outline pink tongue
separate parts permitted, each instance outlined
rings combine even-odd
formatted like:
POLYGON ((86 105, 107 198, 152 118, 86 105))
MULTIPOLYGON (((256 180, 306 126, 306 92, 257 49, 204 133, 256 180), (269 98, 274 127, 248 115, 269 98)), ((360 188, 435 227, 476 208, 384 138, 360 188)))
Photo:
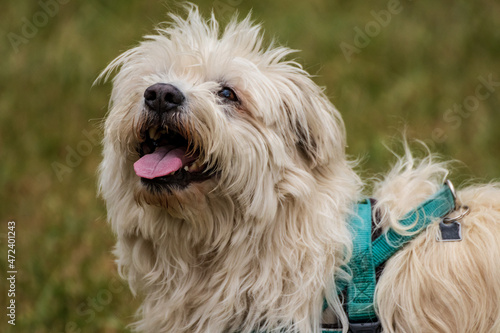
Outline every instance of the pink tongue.
POLYGON ((175 149, 171 146, 163 146, 158 148, 152 153, 144 156, 134 163, 134 170, 139 177, 150 179, 165 176, 173 172, 178 170, 191 161, 195 160, 195 157, 191 156, 186 156, 186 148, 179 148, 175 149))

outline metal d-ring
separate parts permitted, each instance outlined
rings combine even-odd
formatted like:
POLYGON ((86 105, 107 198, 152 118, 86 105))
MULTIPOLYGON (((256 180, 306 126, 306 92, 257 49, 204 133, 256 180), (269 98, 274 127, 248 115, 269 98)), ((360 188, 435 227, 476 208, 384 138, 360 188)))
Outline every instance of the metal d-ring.
POLYGON ((458 210, 461 207, 459 206, 458 205, 458 199, 456 193, 455 188, 451 181, 448 179, 446 179, 445 183, 449 188, 453 196, 455 204, 454 211, 458 210))
POLYGON ((447 217, 443 218, 443 223, 450 223, 458 221, 462 219, 470 213, 470 209, 468 206, 464 205, 465 206, 459 206, 457 210, 462 209, 464 209, 464 213, 463 211, 459 216, 455 217, 447 217))

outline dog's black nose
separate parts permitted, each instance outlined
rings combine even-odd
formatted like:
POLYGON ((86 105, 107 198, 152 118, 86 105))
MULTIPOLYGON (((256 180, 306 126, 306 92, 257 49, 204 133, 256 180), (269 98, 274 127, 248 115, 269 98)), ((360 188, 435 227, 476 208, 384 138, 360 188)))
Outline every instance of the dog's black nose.
POLYGON ((183 103, 185 99, 185 97, 179 89, 174 86, 170 84, 161 83, 157 83, 145 89, 144 96, 146 105, 153 111, 160 113, 168 112, 175 109, 183 103))

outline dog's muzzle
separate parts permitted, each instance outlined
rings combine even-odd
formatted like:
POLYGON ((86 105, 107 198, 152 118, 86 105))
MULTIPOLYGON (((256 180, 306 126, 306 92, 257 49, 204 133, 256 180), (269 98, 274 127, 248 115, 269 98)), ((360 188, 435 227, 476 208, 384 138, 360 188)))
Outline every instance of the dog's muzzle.
POLYGON ((139 159, 133 164, 137 176, 141 177, 141 182, 152 192, 159 193, 163 190, 183 189, 193 182, 206 180, 211 177, 213 173, 202 161, 199 142, 194 142, 194 130, 185 126, 183 107, 187 98, 175 85, 164 83, 157 83, 145 89, 144 96, 145 109, 143 113, 143 119, 139 135, 140 139, 137 149, 139 159))

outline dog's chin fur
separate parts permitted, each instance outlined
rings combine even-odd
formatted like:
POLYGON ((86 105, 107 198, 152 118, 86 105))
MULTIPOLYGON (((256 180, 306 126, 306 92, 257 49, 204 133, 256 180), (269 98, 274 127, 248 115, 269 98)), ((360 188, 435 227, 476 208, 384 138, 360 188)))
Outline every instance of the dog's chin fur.
MULTIPOLYGON (((106 79, 116 70, 109 114, 106 120, 103 159, 100 168, 100 191, 107 204, 109 220, 118 239, 115 252, 120 272, 128 281, 132 290, 143 298, 134 329, 146 332, 250 332, 258 330, 272 332, 320 332, 322 301, 326 298, 337 319, 347 327, 341 299, 336 294, 335 279, 348 279, 348 274, 342 270, 351 253, 351 237, 346 222, 353 206, 361 196, 362 184, 345 155, 345 133, 340 114, 297 63, 284 59, 292 50, 281 47, 263 49, 259 28, 247 18, 238 23, 235 19, 221 33, 215 18, 203 20, 195 6, 189 6, 187 18, 171 15, 173 23, 157 29, 157 33, 113 61, 101 76, 106 79), (158 82, 175 85, 186 97, 186 102, 169 124, 185 135, 198 149, 200 158, 210 172, 208 178, 185 186, 151 191, 134 172, 133 163, 139 159, 137 148, 141 139, 141 131, 151 119, 145 106, 143 95, 146 88, 158 82), (216 93, 224 86, 231 87, 238 96, 238 103, 222 100, 216 93)), ((388 263, 377 290, 377 302, 384 329, 388 332, 499 332, 500 268, 497 259, 500 255, 500 193, 495 185, 465 190, 460 196, 462 202, 471 206, 472 212, 463 222, 464 242, 452 244, 436 244, 434 225, 388 263)), ((438 188, 447 173, 445 166, 429 157, 419 161, 407 153, 386 178, 375 186, 382 228, 393 227, 404 232, 396 223, 399 218, 438 188)))

